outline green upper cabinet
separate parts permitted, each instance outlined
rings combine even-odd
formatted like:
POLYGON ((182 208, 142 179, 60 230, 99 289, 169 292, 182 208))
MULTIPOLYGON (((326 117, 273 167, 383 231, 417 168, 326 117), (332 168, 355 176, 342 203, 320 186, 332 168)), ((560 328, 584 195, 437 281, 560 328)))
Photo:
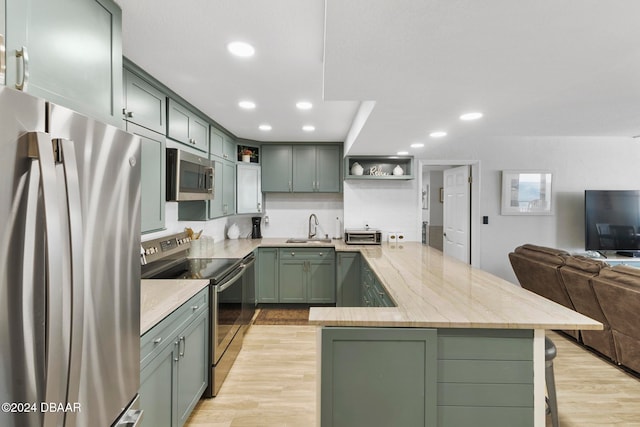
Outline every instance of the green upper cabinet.
POLYGON ((262 192, 341 192, 341 150, 339 145, 316 145, 303 144, 299 145, 262 145, 262 192))
POLYGON ((123 117, 128 122, 134 123, 156 132, 166 135, 166 95, 161 91, 153 86, 149 83, 130 71, 125 69, 124 72, 124 98, 123 117))
POLYGON ((167 130, 167 136, 172 139, 196 149, 205 152, 209 152, 209 125, 207 121, 191 111, 181 104, 170 98, 169 97, 167 112, 168 116, 167 121, 168 125, 167 130))
POLYGON ((234 139, 225 134, 223 137, 223 150, 222 155, 223 159, 231 161, 235 161, 236 143, 234 139))
POLYGON ((224 134, 220 131, 212 126, 210 128, 210 154, 221 159, 223 158, 224 134))
POLYGON ((112 0, 6 0, 6 85, 29 93, 122 128, 122 65, 121 10, 112 0))
POLYGON ((292 185, 292 145, 262 145, 262 168, 261 172, 262 180, 262 192, 290 192, 293 190, 292 185))
POLYGON ((236 143, 234 139, 221 131, 211 126, 210 135, 210 151, 211 155, 225 160, 235 161, 235 153, 236 143))
MULTIPOLYGON (((214 193, 214 198, 209 201, 209 207, 208 218, 211 219, 235 214, 235 164, 230 162, 215 160, 214 169, 214 184, 215 188, 214 193)), ((184 216, 183 219, 189 219, 197 220, 198 216, 189 215, 191 216, 184 216)))
POLYGON ((141 231, 142 233, 164 229, 165 225, 165 155, 166 140, 164 135, 156 133, 135 124, 128 122, 126 130, 141 137, 141 231))
POLYGON ((293 192, 311 192, 315 191, 316 181, 316 176, 315 172, 316 168, 316 147, 304 145, 302 146, 293 146, 293 192))
POLYGON ((336 145, 302 145, 298 146, 293 146, 293 192, 341 192, 341 183, 340 174, 341 168, 340 147, 336 145))
POLYGON ((235 198, 236 184, 236 171, 235 164, 230 162, 223 162, 223 214, 226 215, 233 215, 236 211, 236 202, 235 198))
POLYGON ((340 175, 341 169, 341 153, 340 146, 322 146, 320 145, 316 147, 316 187, 315 191, 322 192, 340 192, 342 179, 340 175))

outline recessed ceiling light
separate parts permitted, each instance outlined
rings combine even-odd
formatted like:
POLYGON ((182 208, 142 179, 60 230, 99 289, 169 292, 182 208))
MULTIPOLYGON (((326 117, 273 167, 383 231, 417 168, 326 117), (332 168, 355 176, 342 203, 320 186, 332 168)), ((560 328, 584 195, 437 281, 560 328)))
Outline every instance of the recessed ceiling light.
POLYGON ((245 100, 238 102, 238 106, 244 109, 254 109, 256 108, 256 104, 254 102, 246 100, 245 100))
POLYGON ((272 126, 268 124, 262 124, 258 126, 261 131, 268 131, 272 130, 272 126))
POLYGON ((397 155, 407 155, 410 153, 407 151, 399 151, 398 150, 397 155))
POLYGON ((420 148, 424 147, 424 144, 422 143, 414 143, 410 145, 413 148, 420 148))
POLYGON ((245 42, 235 41, 237 42, 232 42, 227 45, 228 51, 232 54, 239 57, 250 57, 254 55, 255 51, 253 46, 245 42))
POLYGON ((447 135, 447 133, 443 131, 434 131, 429 134, 430 137, 436 138, 443 137, 447 135))
POLYGON ((483 117, 483 114, 479 112, 470 112, 472 113, 467 113, 460 116, 460 119, 466 121, 479 119, 479 118, 483 117))
POLYGON ((296 103, 296 107, 301 110, 308 110, 312 108, 313 106, 311 102, 305 101, 301 101, 296 103))
POLYGON ((315 126, 311 125, 304 125, 302 128, 303 131, 308 132, 313 132, 315 130, 315 126))

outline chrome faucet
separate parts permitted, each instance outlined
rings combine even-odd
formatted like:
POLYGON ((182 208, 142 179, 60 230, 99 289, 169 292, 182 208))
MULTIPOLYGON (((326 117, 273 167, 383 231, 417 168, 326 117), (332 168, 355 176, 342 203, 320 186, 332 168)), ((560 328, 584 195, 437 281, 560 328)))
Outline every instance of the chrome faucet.
POLYGON ((309 218, 309 223, 308 238, 311 239, 316 236, 317 232, 317 225, 319 225, 318 219, 317 219, 316 215, 312 213, 309 218), (312 224, 312 219, 313 220, 315 220, 315 224, 312 224), (312 225, 314 229, 312 234, 312 225))

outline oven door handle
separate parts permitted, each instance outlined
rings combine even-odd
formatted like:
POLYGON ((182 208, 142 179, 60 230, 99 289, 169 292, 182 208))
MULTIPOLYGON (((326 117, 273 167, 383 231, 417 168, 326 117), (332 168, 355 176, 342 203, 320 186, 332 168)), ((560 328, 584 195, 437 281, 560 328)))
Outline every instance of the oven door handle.
POLYGON ((230 280, 221 285, 216 286, 217 291, 215 292, 220 293, 224 291, 234 284, 244 273, 244 271, 246 267, 246 265, 241 265, 240 270, 237 274, 233 276, 230 280))

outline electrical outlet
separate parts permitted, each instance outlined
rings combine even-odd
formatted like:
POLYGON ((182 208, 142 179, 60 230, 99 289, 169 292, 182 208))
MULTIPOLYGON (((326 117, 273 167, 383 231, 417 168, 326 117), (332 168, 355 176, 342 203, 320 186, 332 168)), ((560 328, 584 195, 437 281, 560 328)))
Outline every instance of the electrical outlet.
POLYGON ((388 242, 391 243, 396 243, 397 241, 397 236, 396 232, 388 232, 387 238, 388 236, 388 242))

